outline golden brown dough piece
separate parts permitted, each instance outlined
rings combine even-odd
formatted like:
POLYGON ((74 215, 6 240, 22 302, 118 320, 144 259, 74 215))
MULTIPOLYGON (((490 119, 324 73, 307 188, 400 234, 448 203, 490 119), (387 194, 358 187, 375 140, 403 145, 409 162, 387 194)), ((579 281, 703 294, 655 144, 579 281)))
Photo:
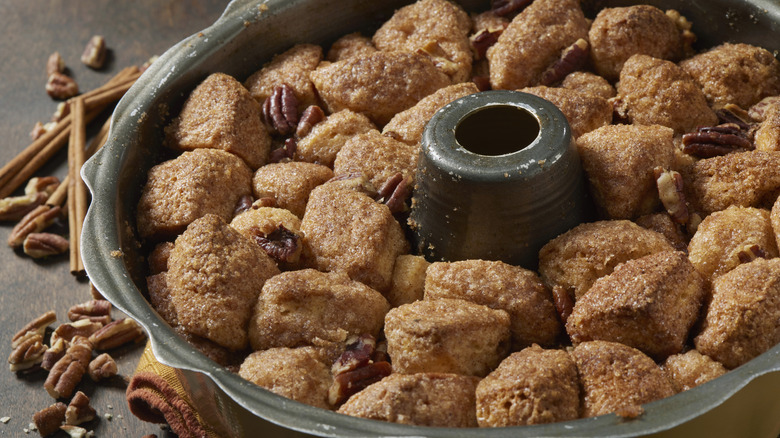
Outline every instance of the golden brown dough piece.
POLYGON ((677 135, 690 132, 701 126, 712 126, 718 124, 718 117, 708 104, 704 94, 691 77, 673 62, 644 55, 635 55, 626 60, 620 73, 620 80, 617 86, 619 107, 618 111, 625 115, 632 124, 647 125, 662 125, 673 129, 677 135))
POLYGON ((472 56, 468 35, 471 25, 471 21, 467 13, 457 4, 446 0, 419 0, 409 5, 398 9, 391 18, 382 25, 373 36, 372 41, 378 49, 390 52, 397 51, 416 52, 430 56, 436 65, 451 79, 452 83, 460 83, 470 79, 472 56))
POLYGON ((778 250, 771 224, 769 210, 732 206, 725 210, 713 213, 703 220, 689 243, 689 258, 698 271, 707 278, 712 279, 731 270, 740 264, 753 259, 757 256, 771 258, 778 256, 778 250))
POLYGON ((748 108, 765 97, 780 94, 780 62, 774 57, 772 53, 762 48, 746 44, 736 44, 726 43, 682 61, 679 65, 693 77, 703 91, 712 107, 719 108, 729 103, 737 105, 743 108, 748 108))
POLYGON ((632 125, 607 125, 585 134, 576 140, 577 146, 583 166, 588 178, 593 196, 599 208, 610 219, 630 219, 653 212, 659 201, 654 168, 659 166, 669 170, 674 162, 674 146, 672 129, 657 125, 648 126, 632 125))
POLYGON ((493 89, 517 89, 537 85, 542 74, 549 66, 559 59, 563 51, 580 39, 587 39, 589 24, 582 11, 578 0, 536 0, 513 19, 511 23, 499 38, 497 43, 487 50, 487 57, 490 68, 490 82, 493 89))
POLYGON ((561 84, 561 87, 593 95, 605 99, 609 99, 615 96, 617 92, 613 86, 605 78, 589 72, 575 71, 566 76, 561 84))
POLYGON ((586 133, 611 123, 613 112, 612 106, 606 99, 577 91, 564 88, 554 88, 543 86, 529 87, 517 90, 538 96, 551 102, 558 107, 567 119, 572 129, 573 136, 577 138, 586 133))
POLYGON ((670 379, 677 392, 685 391, 725 374, 727 370, 722 364, 701 353, 696 350, 690 350, 686 352, 670 356, 664 361, 661 367, 670 379))
POLYGON ((247 329, 253 306, 266 280, 279 272, 273 261, 259 247, 231 227, 218 216, 209 214, 189 225, 184 233, 177 238, 169 260, 167 283, 179 325, 192 334, 206 338, 233 351, 245 348, 248 342, 247 329))
POLYGON ((656 360, 662 360, 670 355, 681 352, 688 337, 689 331, 698 318, 700 309, 705 295, 705 282, 682 251, 656 253, 626 262, 617 266, 612 273, 597 280, 589 290, 577 300, 573 310, 566 323, 566 328, 574 344, 595 340, 619 342, 638 349, 656 360))
POLYGON ((301 257, 303 253, 304 236, 301 230, 301 220, 290 211, 282 208, 264 207, 253 207, 241 213, 234 217, 230 224, 235 229, 248 238, 259 245, 270 256, 276 261, 281 270, 292 270, 304 267, 304 263, 301 257))
POLYGON ((425 126, 428 122, 439 109, 459 98, 475 93, 479 91, 474 82, 467 82, 444 87, 424 98, 412 107, 395 115, 383 128, 382 133, 402 142, 414 145, 420 143, 425 126))
POLYGON ((279 347, 261 351, 256 351, 248 356, 241 365, 238 374, 243 378, 274 393, 305 404, 325 409, 331 408, 328 402, 328 391, 333 379, 330 369, 332 363, 323 348, 310 347, 288 348, 279 347))
POLYGON ((477 417, 480 427, 500 427, 548 423, 572 420, 579 418, 580 404, 580 385, 576 366, 570 355, 562 350, 545 350, 536 345, 512 354, 501 362, 499 366, 479 383, 476 390, 477 404, 477 417))
POLYGON ((582 224, 547 243, 540 251, 539 260, 539 271, 542 278, 549 287, 561 286, 575 298, 582 297, 597 279, 611 273, 618 264, 661 251, 670 251, 674 249, 663 236, 653 231, 645 229, 629 221, 602 221, 582 224))
POLYGON ((167 241, 169 242, 162 242, 156 245, 147 257, 151 275, 167 271, 167 266, 170 253, 174 246, 173 242, 167 241))
POLYGON ((417 373, 415 374, 392 374, 377 382, 351 397, 338 411, 343 414, 376 420, 421 426, 444 427, 477 427, 475 412, 475 389, 479 379, 473 377, 441 373, 417 373))
POLYGON ((763 120, 755 134, 755 149, 765 151, 780 151, 780 100, 769 106, 766 111, 763 120))
POLYGON ((510 342, 510 318, 506 311, 493 309, 467 301, 457 299, 420 300, 392 309, 386 314, 384 331, 388 344, 388 351, 394 371, 400 373, 439 372, 481 376, 485 376, 506 356, 510 342))
POLYGON ((633 409, 643 404, 673 395, 675 393, 670 382, 663 372, 653 360, 637 349, 619 343, 604 341, 591 341, 580 344, 573 349, 571 353, 577 366, 581 381, 583 393, 583 417, 592 417, 613 412, 620 409, 633 409))
POLYGON ((428 57, 415 53, 396 52, 391 53, 381 51, 370 55, 352 58, 322 66, 311 73, 310 77, 321 97, 331 113, 345 109, 364 114, 379 127, 384 126, 395 114, 411 107, 424 97, 443 87, 451 84, 449 78, 437 68, 428 57))
POLYGON ((251 185, 252 171, 239 157, 224 151, 215 149, 197 149, 183 153, 178 157, 152 167, 148 173, 148 179, 142 191, 137 210, 138 231, 142 238, 156 240, 171 238, 182 232, 193 221, 207 214, 216 214, 226 221, 231 220, 237 203, 242 196, 251 194, 251 185))
POLYGON ((147 288, 149 296, 149 300, 155 310, 159 313, 162 318, 172 326, 177 326, 178 322, 175 308, 173 304, 167 282, 167 270, 147 277, 147 288))
POLYGON ((662 234, 676 250, 687 251, 689 238, 684 232, 681 226, 673 221, 668 213, 665 212, 661 213, 655 213, 642 216, 636 219, 635 222, 642 227, 662 234))
POLYGON ((372 54, 377 50, 369 38, 358 32, 354 32, 343 36, 336 40, 331 46, 326 56, 326 60, 330 62, 336 62, 350 58, 368 55, 372 54))
POLYGON ((750 151, 739 153, 732 153, 722 156, 697 161, 684 172, 686 197, 696 210, 704 215, 717 211, 723 210, 732 205, 747 207, 771 207, 780 192, 780 173, 776 171, 780 166, 780 152, 750 151))
POLYGON ((397 257, 393 271, 392 281, 392 285, 386 297, 392 308, 423 299, 426 274, 426 270, 430 264, 424 257, 418 255, 402 254, 397 257))
POLYGON ((267 162, 271 144, 271 138, 261 118, 260 106, 237 80, 227 74, 215 73, 209 76, 190 93, 180 113, 165 129, 165 145, 179 151, 201 148, 220 149, 235 154, 244 160, 252 169, 256 169, 267 162))
POLYGON ((363 173, 376 188, 382 187, 386 181, 398 173, 408 180, 413 181, 415 177, 420 148, 417 144, 412 145, 404 143, 382 134, 376 130, 372 130, 365 133, 356 135, 348 139, 337 155, 334 164, 334 173, 338 175, 363 173))
POLYGON ((303 217, 310 192, 317 186, 322 184, 333 177, 333 173, 330 168, 318 164, 302 162, 287 162, 285 163, 273 163, 262 167, 255 172, 252 180, 253 192, 257 199, 268 197, 274 198, 276 207, 287 209, 300 218, 303 217))
POLYGON ((272 60, 250 76, 243 84, 260 105, 271 95, 276 87, 285 84, 293 89, 298 102, 298 110, 302 111, 307 107, 318 103, 317 95, 313 85, 309 78, 309 74, 318 66, 323 56, 322 47, 310 44, 299 44, 282 53, 275 55, 272 60))
POLYGON ((314 266, 321 271, 343 270, 352 278, 362 282, 383 293, 389 289, 393 270, 393 266, 398 255, 408 252, 408 246, 401 228, 386 206, 378 203, 363 192, 343 189, 337 184, 329 183, 312 190, 301 227, 312 253, 314 266))
POLYGON ((770 223, 772 227, 775 238, 775 243, 780 242, 780 198, 779 196, 773 205, 770 212, 770 223))
POLYGON ((376 129, 375 125, 364 115, 347 110, 341 110, 329 116, 323 121, 315 125, 310 132, 298 141, 295 156, 297 160, 321 164, 332 168, 337 155, 343 146, 351 137, 376 129))
POLYGON ((651 5, 635 5, 626 7, 606 8, 599 11, 590 28, 588 34, 591 45, 591 59, 597 73, 611 81, 617 80, 626 61, 635 54, 646 55, 661 59, 676 61, 683 55, 683 42, 680 32, 674 22, 661 10, 651 5))
POLYGON ((311 269, 286 272, 269 279, 265 284, 254 308, 249 324, 249 340, 254 351, 277 347, 294 347, 319 344, 341 344, 346 342, 350 335, 359 336, 365 334, 378 335, 389 307, 388 303, 380 293, 361 283, 350 279, 347 275, 341 272, 324 273, 311 269))
POLYGON ((712 286, 712 298, 701 331, 694 341, 697 350, 722 363, 728 369, 736 368, 776 345, 780 340, 780 266, 780 259, 776 258, 771 260, 759 259, 741 265, 714 280, 712 286))
POLYGON ((461 299, 505 311, 510 315, 513 345, 512 350, 518 350, 535 343, 550 346, 555 344, 562 329, 550 292, 535 272, 498 261, 476 260, 467 260, 450 263, 438 262, 431 264, 426 273, 425 288, 425 300, 447 298, 461 299))

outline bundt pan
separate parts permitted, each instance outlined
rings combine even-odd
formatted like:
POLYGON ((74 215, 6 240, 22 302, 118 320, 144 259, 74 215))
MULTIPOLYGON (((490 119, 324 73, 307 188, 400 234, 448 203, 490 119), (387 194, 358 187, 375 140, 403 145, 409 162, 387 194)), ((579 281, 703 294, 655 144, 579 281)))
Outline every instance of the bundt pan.
MULTIPOLYGON (((369 35, 396 9, 411 1, 393 0, 233 0, 215 24, 169 49, 135 84, 115 109, 109 142, 81 171, 93 195, 81 240, 87 273, 92 282, 116 307, 138 321, 150 335, 153 351, 160 361, 175 368, 200 413, 221 436, 300 436, 304 434, 333 437, 372 436, 486 437, 614 437, 637 436, 687 437, 691 436, 776 437, 780 427, 780 345, 722 377, 672 397, 647 404, 643 415, 631 421, 611 415, 547 425, 488 429, 466 429, 414 427, 349 417, 291 401, 253 385, 208 359, 175 334, 168 324, 154 311, 144 297, 144 259, 134 229, 134 211, 147 170, 156 162, 162 141, 162 129, 180 107, 187 93, 211 72, 223 71, 242 80, 275 54, 303 41, 326 45, 344 34, 359 30, 369 35)), ((646 0, 663 9, 676 8, 693 22, 700 49, 722 42, 744 42, 762 46, 777 54, 780 49, 780 4, 775 0, 646 0)), ((638 0, 586 1, 584 7, 591 18, 597 7, 635 5, 638 0)), ((485 10, 490 6, 487 0, 461 0, 466 10, 485 10)))

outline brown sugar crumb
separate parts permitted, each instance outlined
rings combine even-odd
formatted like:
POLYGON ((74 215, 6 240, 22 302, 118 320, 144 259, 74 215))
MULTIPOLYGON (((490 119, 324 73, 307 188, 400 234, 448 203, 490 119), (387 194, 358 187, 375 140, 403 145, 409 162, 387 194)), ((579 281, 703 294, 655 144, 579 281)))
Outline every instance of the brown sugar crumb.
POLYGON ((351 397, 338 411, 343 414, 376 420, 421 426, 442 427, 477 427, 475 412, 475 389, 478 379, 472 377, 441 373, 417 373, 415 374, 392 374, 351 397))
POLYGON ((369 55, 377 51, 370 38, 363 36, 360 32, 355 32, 343 36, 336 40, 331 46, 326 56, 326 60, 330 62, 336 62, 347 59, 362 56, 369 55))
POLYGON ((592 417, 609 413, 628 407, 637 406, 670 396, 675 393, 667 377, 654 361, 637 349, 619 343, 604 341, 590 341, 577 345, 571 352, 578 369, 583 392, 583 417, 592 417))
POLYGON ((472 62, 472 56, 468 35, 471 25, 470 17, 459 5, 446 0, 420 0, 401 8, 375 32, 372 41, 378 49, 391 52, 396 51, 418 52, 431 57, 438 68, 450 77, 453 84, 469 80, 472 62))
POLYGON ((328 402, 328 391, 333 379, 328 361, 328 356, 322 348, 310 347, 300 347, 298 348, 273 348, 262 351, 257 351, 247 356, 240 367, 239 375, 245 379, 272 392, 302 403, 325 409, 330 409, 328 402))
POLYGON ((252 168, 256 169, 267 162, 271 144, 271 139, 260 117, 260 106, 237 80, 230 76, 220 73, 214 73, 208 77, 191 92, 179 114, 165 130, 166 137, 165 142, 167 146, 177 150, 190 150, 198 148, 212 148, 224 150, 240 157, 252 168))
POLYGON ((366 333, 376 337, 381 329, 389 305, 382 295, 364 284, 352 280, 342 272, 324 273, 311 269, 283 273, 267 281, 255 305, 249 325, 249 339, 254 351, 277 347, 294 347, 311 345, 315 342, 345 344, 349 336, 358 336, 366 333))
POLYGON ((636 5, 634 6, 602 9, 597 15, 588 33, 591 49, 591 60, 597 72, 609 80, 616 80, 623 67, 623 63, 636 53, 662 59, 676 61, 683 55, 683 41, 676 25, 662 10, 650 5, 636 5))
POLYGON ((720 362, 728 369, 736 368, 776 345, 780 340, 780 325, 776 324, 780 317, 780 259, 775 258, 770 260, 760 259, 741 265, 714 280, 712 286, 712 298, 701 331, 694 341, 697 350, 702 353, 720 362))
POLYGON ((626 61, 620 73, 620 80, 617 86, 618 96, 622 110, 632 124, 666 126, 674 129, 677 134, 693 131, 700 126, 712 126, 717 124, 718 118, 710 108, 704 95, 694 81, 682 69, 672 62, 644 55, 634 55, 626 61))
POLYGON ((613 110, 612 106, 606 99, 577 91, 564 88, 554 88, 542 86, 519 89, 519 91, 529 93, 550 101, 559 108, 566 118, 570 125, 575 138, 600 127, 611 123, 613 110))
POLYGON ((476 390, 477 404, 477 417, 480 427, 500 427, 548 423, 572 420, 579 418, 580 404, 580 391, 576 365, 568 353, 562 350, 547 350, 535 345, 512 354, 501 362, 499 366, 479 383, 476 390))
POLYGON ((299 217, 303 217, 310 192, 316 187, 333 177, 332 169, 322 165, 302 162, 288 162, 286 163, 274 163, 264 166, 256 171, 253 177, 252 182, 254 196, 258 199, 268 197, 275 199, 277 207, 286 209, 299 217))
POLYGON ((323 55, 321 47, 310 44, 299 44, 276 56, 259 70, 251 75, 243 84, 260 105, 273 94, 275 87, 284 84, 292 88, 298 103, 298 110, 302 111, 307 107, 318 103, 316 92, 309 78, 309 74, 319 65, 323 55))
POLYGON ((438 262, 431 264, 426 273, 425 288, 425 299, 458 298, 505 311, 510 315, 513 344, 513 349, 520 349, 535 343, 550 346, 555 344, 562 329, 555 310, 550 292, 535 272, 498 261, 476 260, 466 260, 455 262, 438 262))
POLYGON ((424 257, 418 255, 402 254, 397 257, 393 271, 392 285, 386 297, 392 308, 423 299, 426 274, 426 270, 430 264, 424 257))
POLYGON ((414 179, 416 175, 417 162, 419 154, 419 144, 410 145, 381 134, 376 130, 372 130, 365 133, 356 135, 349 139, 338 153, 334 165, 334 174, 339 175, 354 173, 363 173, 375 187, 379 188, 391 177, 400 172, 403 177, 410 180, 414 179))
POLYGON ((737 44, 725 43, 680 62, 680 67, 693 77, 706 96, 711 106, 718 108, 730 103, 747 109, 765 97, 780 94, 780 62, 767 50, 747 44, 737 44))
POLYGON ((370 55, 352 58, 322 66, 310 74, 311 80, 331 113, 346 109, 366 115, 372 122, 381 127, 389 121, 395 114, 411 107, 424 97, 444 86, 450 85, 450 79, 437 68, 428 57, 416 53, 388 52, 378 52, 370 55))
POLYGON ((697 319, 705 294, 704 281, 682 251, 656 253, 618 265, 611 274, 598 279, 588 291, 576 301, 573 311, 566 323, 567 331, 574 344, 592 340, 603 340, 623 343, 638 349, 657 360, 662 360, 683 350, 689 331, 697 319))
POLYGON ((577 299, 587 292, 597 279, 611 273, 618 264, 658 252, 674 250, 663 236, 653 231, 642 228, 630 221, 621 220, 617 221, 601 221, 582 224, 547 243, 539 252, 539 271, 542 278, 548 286, 561 286, 577 299))
POLYGON ((375 125, 364 115, 345 109, 330 115, 323 121, 315 125, 309 133, 298 140, 295 158, 297 160, 320 164, 332 168, 337 155, 346 142, 352 137, 376 129, 375 125))
POLYGON ((727 372, 726 368, 720 363, 701 353, 696 350, 690 350, 686 352, 670 356, 661 364, 661 368, 669 377, 677 392, 688 390, 722 375, 727 372))
POLYGON ((148 173, 148 179, 142 191, 137 210, 138 231, 143 239, 162 239, 175 236, 183 231, 190 223, 206 214, 215 214, 227 221, 232 218, 235 205, 242 196, 250 194, 252 173, 249 167, 238 157, 225 151, 214 149, 198 149, 184 153, 178 157, 152 167, 148 173))
POLYGON ((712 279, 729 271, 743 262, 741 253, 749 251, 751 247, 756 246, 755 252, 760 252, 761 257, 768 258, 778 257, 778 252, 768 210, 745 207, 732 206, 725 210, 713 213, 703 220, 689 243, 689 258, 698 271, 707 278, 712 279))
POLYGON ((273 261, 254 243, 230 227, 224 220, 214 215, 207 215, 192 223, 183 234, 178 237, 170 257, 167 282, 179 325, 188 332, 211 340, 231 350, 242 350, 248 344, 247 327, 253 306, 266 280, 279 272, 273 261))
POLYGON ((490 309, 489 307, 458 299, 441 298, 443 299, 418 301, 392 309, 386 314, 384 330, 394 372, 404 373, 431 372, 441 372, 480 376, 485 376, 503 359, 508 351, 510 342, 510 317, 505 311, 490 309))
POLYGON ((670 168, 674 161, 674 153, 673 130, 662 126, 618 125, 607 125, 585 134, 577 139, 577 146, 596 204, 611 219, 630 219, 652 212, 659 202, 654 167, 670 168))
POLYGON ((490 67, 490 82, 493 89, 517 89, 537 85, 542 73, 561 56, 562 51, 581 38, 586 39, 589 25, 582 11, 578 0, 536 0, 512 20, 509 26, 503 32, 495 45, 488 49, 487 56, 490 67))

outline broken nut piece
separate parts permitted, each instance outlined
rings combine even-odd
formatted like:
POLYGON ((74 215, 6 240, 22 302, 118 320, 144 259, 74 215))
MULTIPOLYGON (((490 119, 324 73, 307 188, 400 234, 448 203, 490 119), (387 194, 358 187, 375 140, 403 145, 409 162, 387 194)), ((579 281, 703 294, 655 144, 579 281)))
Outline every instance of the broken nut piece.
POLYGON ((46 84, 45 89, 48 95, 54 99, 65 100, 77 95, 79 92, 79 87, 74 79, 62 73, 57 72, 50 75, 46 84))
POLYGON ((8 238, 8 245, 13 248, 17 248, 23 245, 25 238, 32 233, 39 233, 54 223, 54 222, 61 214, 61 207, 57 206, 40 205, 23 217, 19 223, 13 228, 8 238))
POLYGON ((65 69, 65 63, 59 52, 53 52, 47 60, 46 69, 47 78, 48 77, 55 73, 64 73, 65 69))
POLYGON ((107 49, 104 37, 99 35, 93 35, 90 39, 86 46, 84 51, 81 56, 81 62, 94 69, 99 69, 103 67, 106 59, 107 49))
POLYGON ((667 170, 661 167, 655 167, 654 172, 655 178, 660 200, 674 222, 680 224, 686 224, 689 220, 689 213, 683 187, 683 179, 680 173, 672 170, 667 170))
POLYGON ((81 391, 78 390, 68 405, 65 414, 65 424, 74 426, 86 422, 90 421, 96 417, 96 410, 91 406, 89 397, 81 391))
POLYGON ((58 431, 65 419, 65 414, 67 407, 64 403, 58 402, 33 414, 33 422, 38 431, 41 436, 48 436, 58 431))
POLYGON ((41 364, 41 368, 45 370, 50 371, 56 363, 58 361, 65 355, 67 348, 67 344, 65 340, 61 339, 57 339, 50 342, 51 346, 47 349, 43 356, 41 364))
POLYGON ((55 343, 57 340, 61 339, 68 343, 72 341, 77 336, 81 336, 87 338, 105 326, 100 322, 95 322, 88 319, 82 319, 77 321, 59 325, 54 331, 51 336, 51 343, 55 343))
POLYGON ((130 318, 123 318, 112 322, 90 335, 89 340, 93 345, 95 350, 108 350, 132 342, 137 342, 145 338, 145 334, 139 324, 134 320, 130 318))
POLYGON ((69 425, 63 425, 58 428, 68 434, 72 438, 85 438, 88 436, 88 432, 86 429, 79 426, 69 425))
POLYGON ((88 368, 88 374, 93 381, 99 381, 111 378, 118 374, 118 368, 116 363, 112 357, 107 353, 102 353, 90 362, 88 368))
POLYGON ((54 364, 44 383, 44 387, 53 398, 66 398, 71 395, 81 380, 87 369, 92 355, 92 346, 88 339, 81 336, 76 336, 62 358, 54 364))

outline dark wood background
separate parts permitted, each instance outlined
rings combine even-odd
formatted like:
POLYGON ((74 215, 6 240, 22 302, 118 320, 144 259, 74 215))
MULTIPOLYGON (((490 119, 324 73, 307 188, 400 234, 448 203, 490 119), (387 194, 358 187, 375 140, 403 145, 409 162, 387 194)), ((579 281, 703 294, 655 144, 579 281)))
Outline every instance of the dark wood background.
MULTIPOLYGON (((29 134, 36 121, 48 122, 58 103, 48 97, 44 88, 46 81, 45 65, 49 55, 57 50, 64 59, 69 72, 84 92, 99 86, 121 69, 130 65, 141 65, 152 56, 160 54, 180 40, 207 27, 217 19, 227 4, 227 0, 137 0, 127 1, 105 0, 3 0, 0 4, 0 167, 31 143, 29 134), (89 38, 94 34, 104 35, 109 49, 107 65, 100 71, 92 70, 80 63, 80 56, 89 38)), ((3 339, 0 343, 0 355, 6 359, 11 352, 10 338, 29 321, 48 310, 56 310, 59 323, 67 322, 67 308, 90 299, 89 284, 70 275, 67 255, 44 261, 36 261, 4 245, 0 245, 0 327, 3 339)), ((121 377, 107 384, 93 384, 88 377, 78 387, 89 396, 98 413, 97 419, 83 425, 98 436, 133 437, 155 434, 159 437, 175 436, 156 425, 140 421, 130 413, 124 398, 126 381, 133 373, 143 348, 143 344, 110 352, 117 360, 121 377)), ((0 423, 0 436, 24 436, 35 412, 55 402, 43 388, 46 372, 18 375, 5 368, 0 374, 0 417, 11 417, 7 423, 0 423)), ((61 178, 67 173, 65 149, 39 172, 39 176, 55 175, 61 178)), ((0 239, 5 242, 14 224, 0 222, 0 239)), ((107 116, 106 112, 88 131, 91 136, 107 116)), ((67 437, 63 431, 55 437, 67 437)), ((28 436, 39 436, 36 431, 28 436)))

